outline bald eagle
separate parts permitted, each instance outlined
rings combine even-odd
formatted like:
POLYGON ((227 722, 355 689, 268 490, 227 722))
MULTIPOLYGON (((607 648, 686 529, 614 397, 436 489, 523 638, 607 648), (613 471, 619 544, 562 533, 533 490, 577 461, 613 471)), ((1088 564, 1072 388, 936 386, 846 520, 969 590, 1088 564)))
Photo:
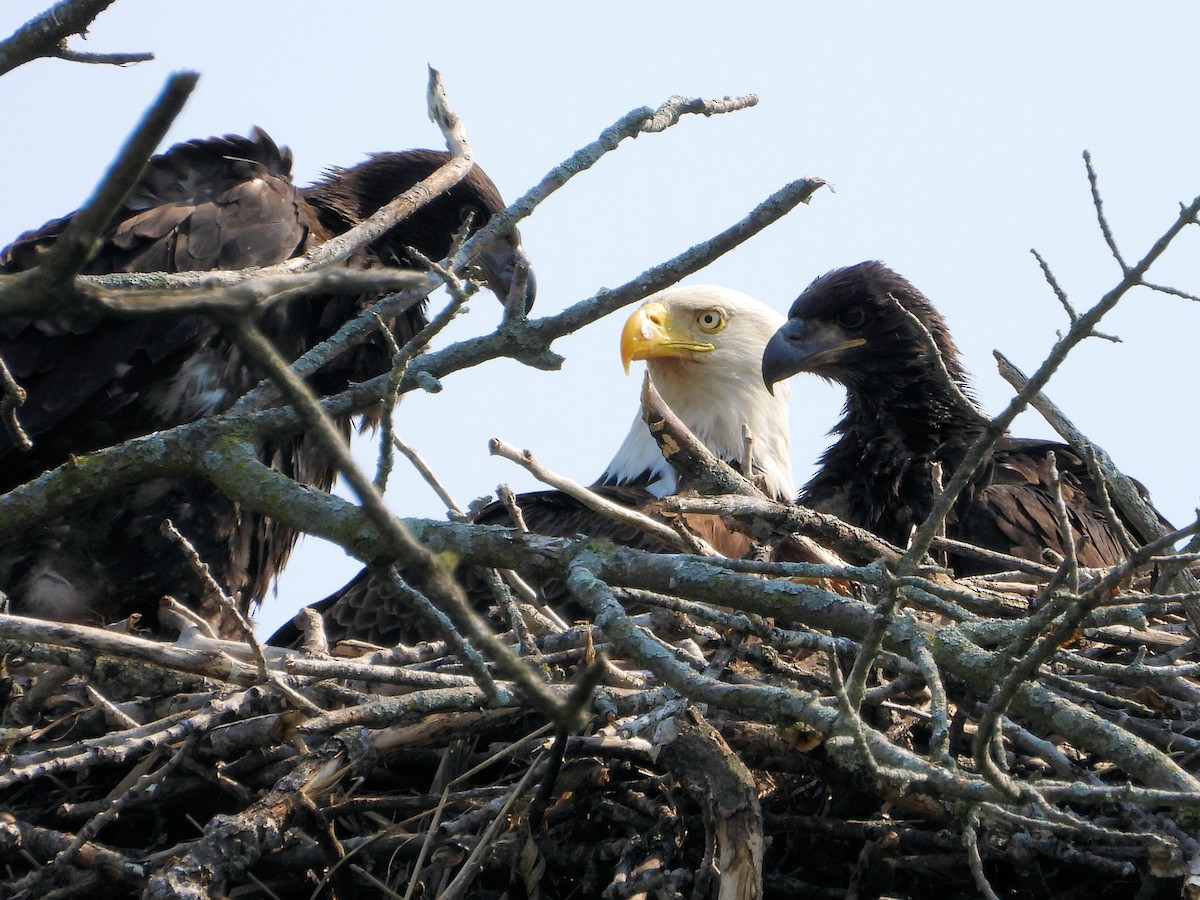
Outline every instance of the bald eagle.
MULTIPOLYGON (((291 154, 258 128, 245 137, 232 135, 182 143, 151 159, 83 273, 173 272, 267 266, 298 255, 349 229, 445 163, 449 155, 431 150, 380 153, 353 167, 332 169, 312 187, 298 188, 291 179, 291 154)), ((126 317, 113 314, 84 325, 85 318, 57 315, 79 301, 65 296, 42 318, 0 318, 0 356, 29 395, 19 415, 34 447, 25 453, 0 431, 0 494, 80 454, 223 411, 261 379, 209 317, 166 311, 126 317)), ((171 594, 211 619, 222 633, 231 630, 185 563, 181 550, 159 532, 168 517, 194 545, 221 587, 245 609, 263 598, 294 547, 296 532, 232 503, 207 482, 173 478, 147 481, 116 497, 101 498, 0 547, 0 590, 8 595, 15 613, 69 621, 106 622, 136 613, 153 627, 162 595, 171 594)), ((466 221, 476 230, 504 206, 495 185, 477 166, 464 180, 379 238, 345 264, 357 268, 417 265, 413 249, 434 260, 443 258, 466 221)), ((369 296, 325 295, 283 298, 260 313, 258 325, 286 359, 294 360, 377 299, 369 296)), ((260 456, 289 476, 321 490, 331 488, 335 467, 306 435, 266 439, 260 456)), ((327 364, 311 380, 316 391, 329 394, 388 370, 391 359, 379 335, 327 364)), ((503 300, 527 261, 515 230, 488 247, 480 260, 483 279, 503 300)), ((32 269, 71 221, 70 215, 21 236, 0 253, 0 272, 32 269)), ((390 323, 401 345, 426 323, 422 308, 413 308, 390 323)), ((530 277, 525 300, 531 304, 535 285, 530 277)))
MULTIPOLYGON (((877 261, 837 269, 818 278, 794 302, 787 321, 772 338, 762 357, 762 375, 768 387, 802 370, 842 384, 848 391, 844 417, 832 432, 839 438, 823 455, 818 472, 799 493, 798 502, 867 529, 900 546, 906 545, 912 529, 927 517, 941 485, 954 474, 968 447, 984 432, 988 419, 969 398, 969 381, 943 318, 919 289, 877 261), (936 343, 947 373, 958 390, 953 390, 926 349, 914 317, 936 343)), ((946 523, 948 537, 1026 559, 1042 562, 1044 548, 1063 553, 1064 544, 1054 509, 1049 456, 1053 452, 1073 532, 1088 539, 1077 556, 1081 566, 1111 566, 1123 558, 1122 545, 1098 503, 1098 490, 1083 459, 1064 443, 1004 436, 969 481, 946 523)), ((951 555, 949 562, 958 575, 995 571, 995 566, 964 555, 951 555)), ((1130 521, 1122 522, 1136 542, 1146 542, 1130 521)))
MULTIPOLYGON (((760 361, 767 340, 784 321, 782 316, 749 296, 721 287, 692 285, 671 287, 652 296, 627 319, 621 338, 621 358, 627 373, 632 360, 646 360, 648 373, 664 400, 713 454, 740 469, 744 451, 743 423, 750 428, 756 443, 754 471, 774 499, 789 499, 796 493, 790 465, 789 392, 785 384, 772 395, 762 383, 760 361)), ((330 641, 352 638, 384 646, 439 637, 433 628, 415 615, 406 601, 395 598, 365 570, 341 590, 312 606, 322 614, 330 641)), ((618 451, 591 489, 627 507, 652 511, 658 500, 678 490, 677 479, 639 413, 618 451)), ((634 527, 600 515, 559 490, 521 493, 517 499, 529 531, 554 537, 584 535, 655 552, 672 552, 677 548, 634 527)), ((741 555, 748 543, 742 536, 722 531, 714 516, 698 523, 704 537, 728 555, 741 555)), ((494 602, 476 572, 460 573, 469 594, 481 609, 494 602)), ((514 526, 506 507, 494 502, 477 514, 476 524, 514 526)), ((269 643, 284 646, 296 645, 301 633, 291 622, 277 631, 269 643)))

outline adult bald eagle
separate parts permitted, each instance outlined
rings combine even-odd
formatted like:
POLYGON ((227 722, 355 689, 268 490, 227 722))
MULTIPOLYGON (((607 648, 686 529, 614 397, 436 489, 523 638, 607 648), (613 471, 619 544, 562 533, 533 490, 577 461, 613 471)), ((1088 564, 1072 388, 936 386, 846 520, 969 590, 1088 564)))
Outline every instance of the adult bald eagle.
MULTIPOLYGON (((788 413, 790 393, 786 385, 770 394, 761 380, 760 360, 768 339, 783 322, 782 316, 749 296, 721 287, 692 285, 671 287, 652 296, 630 316, 622 332, 621 355, 626 371, 633 360, 646 360, 649 376, 665 401, 712 453, 739 469, 744 453, 743 424, 749 427, 755 439, 754 472, 775 499, 789 499, 796 493, 791 470, 788 413)), ((415 615, 406 601, 396 598, 365 571, 339 591, 312 606, 322 613, 330 641, 354 638, 385 646, 439 637, 431 626, 415 615)), ((652 509, 657 500, 677 491, 677 477, 638 413, 621 447, 591 489, 608 499, 634 509, 652 509)), ((521 493, 517 499, 530 532, 566 538, 581 534, 655 552, 671 552, 676 548, 638 529, 599 514, 559 490, 521 493)), ((743 536, 725 531, 714 517, 697 517, 701 535, 729 555, 741 555, 748 543, 743 536)), ((476 572, 461 573, 469 596, 483 609, 494 601, 476 572)), ((514 525, 503 504, 493 502, 474 519, 478 525, 514 525)), ((294 645, 301 635, 293 623, 279 629, 269 642, 283 646, 294 645)))
MULTIPOLYGON (((865 262, 819 276, 792 305, 787 322, 770 341, 762 358, 763 381, 769 386, 803 370, 842 384, 848 391, 844 417, 832 432, 840 437, 823 455, 819 471, 799 494, 798 502, 865 528, 903 547, 913 528, 926 518, 939 491, 934 465, 941 465, 942 484, 953 475, 970 444, 986 430, 987 418, 967 397, 968 380, 944 320, 927 298, 908 281, 878 262, 865 262), (914 318, 934 339, 949 377, 960 390, 953 391, 929 354, 914 318)), ((1003 437, 963 491, 946 524, 948 537, 1037 562, 1046 548, 1062 553, 1064 544, 1054 509, 1048 454, 1054 454, 1073 533, 1088 539, 1078 556, 1081 566, 1107 566, 1123 558, 1122 546, 1097 501, 1098 491, 1084 461, 1069 447, 1052 441, 1003 437)), ((949 562, 958 575, 994 571, 995 567, 968 556, 952 556, 949 562)), ((1130 522, 1123 522, 1135 541, 1145 541, 1130 522)))
MULTIPOLYGON (((181 143, 151 160, 83 273, 172 272, 264 266, 287 260, 352 227, 445 163, 449 155, 429 150, 381 153, 354 167, 331 169, 321 181, 301 190, 291 181, 291 154, 257 128, 247 137, 233 135, 181 143)), ((27 453, 15 448, 9 435, 0 431, 0 494, 82 453, 220 412, 262 379, 207 316, 172 312, 125 317, 110 315, 90 325, 61 326, 57 317, 0 319, 0 356, 29 395, 19 415, 35 446, 27 453)), ((70 621, 105 622, 136 613, 154 625, 159 599, 170 593, 229 631, 176 547, 159 530, 167 517, 191 540, 221 586, 245 608, 264 597, 295 543, 296 532, 232 503, 206 482, 174 478, 153 480, 74 511, 0 547, 0 591, 6 592, 16 613, 70 621)), ((416 266, 412 250, 440 260, 467 219, 476 230, 505 206, 493 182, 476 166, 465 179, 355 255, 346 266, 416 266)), ((281 299, 261 313, 258 325, 288 361, 323 340, 377 298, 357 295, 326 295, 281 299)), ((306 435, 266 439, 260 456, 290 476, 323 491, 331 488, 335 467, 306 435)), ((328 394, 386 371, 391 359, 379 335, 328 364, 311 379, 315 390, 328 394)), ((504 299, 526 259, 515 231, 487 249, 480 262, 485 282, 504 299)), ((0 272, 32 269, 70 222, 70 215, 21 236, 0 254, 0 272)), ((422 308, 414 308, 390 324, 402 344, 426 323, 422 308)), ((526 302, 533 302, 534 282, 529 279, 526 302)))

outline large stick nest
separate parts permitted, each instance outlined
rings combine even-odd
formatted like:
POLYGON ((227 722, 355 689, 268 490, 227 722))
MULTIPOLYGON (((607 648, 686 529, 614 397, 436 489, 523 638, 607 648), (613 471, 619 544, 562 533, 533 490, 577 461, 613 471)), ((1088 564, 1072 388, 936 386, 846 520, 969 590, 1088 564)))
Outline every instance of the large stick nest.
POLYGON ((521 896, 756 896, 757 885, 769 896, 975 896, 983 888, 1008 896, 1177 896, 1196 850, 1189 823, 1200 796, 1195 777, 1200 663, 1177 597, 1149 594, 1142 578, 1089 604, 1089 573, 1077 593, 1035 579, 956 582, 932 573, 896 582, 882 565, 864 568, 809 565, 807 579, 766 577, 747 570, 799 573, 805 566, 664 556, 505 533, 503 541, 562 566, 567 588, 595 621, 552 634, 537 611, 520 607, 532 636, 500 635, 543 683, 540 694, 501 676, 481 684, 442 643, 367 652, 355 657, 269 652, 260 665, 244 645, 163 644, 116 632, 6 617, 0 620, 4 659, 3 880, 5 896, 521 896), (1026 677, 1016 674, 1021 660, 1039 652, 1045 661, 1026 677))

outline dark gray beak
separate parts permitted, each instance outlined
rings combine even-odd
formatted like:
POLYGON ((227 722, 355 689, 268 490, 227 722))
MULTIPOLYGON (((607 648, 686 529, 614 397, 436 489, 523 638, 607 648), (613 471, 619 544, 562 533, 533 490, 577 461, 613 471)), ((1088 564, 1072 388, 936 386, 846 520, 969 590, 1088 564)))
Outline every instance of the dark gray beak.
POLYGON ((518 241, 500 239, 496 241, 479 255, 478 262, 484 273, 484 280, 502 303, 507 303, 518 280, 518 273, 523 271, 524 283, 522 298, 524 310, 527 314, 532 308, 536 295, 536 279, 529 259, 518 241))
POLYGON ((846 351, 867 344, 866 339, 861 337, 850 338, 838 327, 820 323, 815 325, 804 319, 789 319, 772 337, 765 348, 762 363, 763 380, 769 391, 773 392, 774 384, 802 371, 813 372, 834 362, 846 351))
POLYGON ((762 373, 764 382, 769 392, 773 394, 774 384, 801 371, 809 354, 806 339, 808 330, 806 321, 789 319, 784 325, 779 328, 766 345, 762 360, 762 373))

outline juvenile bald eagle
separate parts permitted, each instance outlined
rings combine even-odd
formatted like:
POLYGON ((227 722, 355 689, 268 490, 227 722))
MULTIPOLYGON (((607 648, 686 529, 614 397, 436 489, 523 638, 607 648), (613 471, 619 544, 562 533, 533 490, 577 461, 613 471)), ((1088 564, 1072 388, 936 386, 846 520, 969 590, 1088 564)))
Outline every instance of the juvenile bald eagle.
MULTIPOLYGON (((760 361, 766 342, 784 320, 779 314, 749 296, 725 288, 700 285, 672 287, 650 297, 630 316, 622 332, 621 357, 627 373, 632 360, 645 360, 650 377, 665 401, 712 453, 739 469, 744 452, 743 423, 750 428, 755 440, 754 471, 775 499, 789 499, 796 493, 791 471, 788 414, 790 392, 785 384, 772 395, 762 384, 760 361)), ((345 587, 312 607, 321 612, 330 641, 354 638, 385 646, 438 637, 434 630, 364 571, 345 587)), ((608 499, 632 508, 645 509, 677 490, 677 479, 639 413, 623 443, 592 489, 608 499)), ((655 552, 672 552, 676 548, 642 531, 602 515, 557 490, 519 494, 518 502, 530 532, 567 538, 580 534, 655 552)), ((728 555, 740 555, 747 544, 742 536, 722 531, 714 516, 698 524, 703 536, 728 555)), ((493 502, 475 518, 478 525, 514 525, 504 505, 493 502)), ((481 609, 494 602, 477 574, 461 573, 469 595, 481 609)), ((271 644, 292 645, 300 638, 297 626, 288 623, 271 638, 271 644)))
MULTIPOLYGON (((927 298, 905 279, 878 262, 867 262, 833 271, 816 279, 794 303, 787 322, 770 341, 762 358, 762 375, 768 387, 802 370, 842 384, 848 391, 844 417, 832 432, 839 437, 822 457, 819 471, 800 492, 798 502, 867 529, 898 545, 905 545, 913 528, 925 519, 939 490, 934 466, 940 463, 943 483, 954 474, 968 447, 985 429, 988 419, 968 398, 969 382, 945 322, 927 298), (937 344, 946 371, 960 391, 954 392, 937 367, 909 314, 921 323, 937 344)), ((1048 453, 1054 454, 1073 533, 1088 539, 1077 558, 1085 566, 1108 566, 1123 558, 1121 544, 1097 503, 1098 491, 1084 461, 1070 447, 1052 441, 1004 437, 996 444, 961 495, 946 523, 948 537, 1039 562, 1045 548, 1062 553, 1063 543, 1054 509, 1048 453)), ((959 575, 995 571, 995 567, 967 556, 952 556, 949 563, 959 575)), ((1128 521, 1123 523, 1137 542, 1145 540, 1128 521)))
MULTIPOLYGON (((354 167, 330 170, 317 184, 300 190, 291 182, 291 154, 257 128, 248 135, 182 142, 152 159, 83 273, 235 269, 279 263, 344 232, 445 163, 448 154, 427 150, 381 153, 354 167)), ((166 312, 126 317, 110 315, 90 325, 60 326, 57 314, 77 300, 64 296, 45 319, 0 318, 0 356, 29 395, 19 415, 35 446, 23 453, 0 431, 0 494, 82 453, 220 412, 263 378, 204 315, 166 312)), ((229 501, 207 482, 173 478, 148 481, 117 497, 102 498, 0 547, 0 590, 8 594, 14 612, 68 621, 105 622, 137 612, 153 626, 159 600, 169 593, 215 620, 216 610, 202 604, 203 587, 191 574, 179 549, 159 533, 167 517, 191 540, 221 586, 245 608, 264 597, 295 543, 295 532, 229 501)), ((505 206, 493 182, 476 166, 465 179, 354 256, 347 266, 415 266, 410 247, 433 259, 442 259, 465 220, 476 230, 505 206)), ((286 359, 293 360, 373 302, 374 296, 327 295, 281 299, 262 312, 257 323, 286 359)), ((286 474, 322 491, 332 487, 334 465, 302 434, 265 440, 260 456, 286 474)), ((311 380, 316 390, 327 395, 386 371, 391 359, 378 335, 323 367, 311 380)), ((485 282, 504 299, 526 261, 515 230, 487 249, 480 262, 485 282)), ((0 254, 0 272, 32 269, 70 222, 70 215, 21 236, 0 254)), ((422 308, 414 308, 390 323, 401 345, 426 323, 422 308)), ((525 299, 533 302, 532 278, 525 299)))

